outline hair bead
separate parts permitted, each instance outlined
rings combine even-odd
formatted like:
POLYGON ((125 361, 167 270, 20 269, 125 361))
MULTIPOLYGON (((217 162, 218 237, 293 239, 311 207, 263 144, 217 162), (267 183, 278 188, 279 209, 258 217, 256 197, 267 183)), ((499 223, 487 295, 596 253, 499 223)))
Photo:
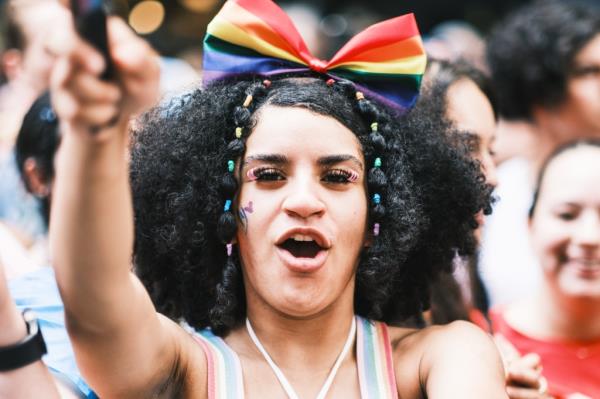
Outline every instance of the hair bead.
POLYGON ((381 158, 377 157, 374 162, 374 167, 376 168, 380 168, 382 164, 381 158))
POLYGON ((57 119, 56 115, 54 111, 51 107, 45 107, 40 111, 39 115, 40 119, 44 122, 49 123, 53 123, 57 121, 57 119))
POLYGON ((227 255, 229 258, 232 254, 233 250, 233 245, 232 243, 227 243, 226 245, 226 249, 227 255))
POLYGON ((239 139, 242 137, 242 128, 240 127, 236 127, 235 133, 235 137, 239 139))
POLYGON ((356 99, 359 101, 364 100, 364 98, 365 98, 363 93, 359 91, 357 91, 356 94, 356 99))
POLYGON ((380 232, 380 225, 379 223, 375 223, 373 227, 373 235, 375 236, 379 236, 380 232))
POLYGON ((229 172, 233 172, 235 167, 235 164, 233 160, 229 160, 227 164, 228 164, 228 170, 229 172))
POLYGON ((376 204, 380 204, 381 200, 381 196, 377 193, 373 195, 373 202, 376 204))
POLYGON ((224 210, 224 212, 226 212, 230 210, 231 204, 231 199, 230 201, 229 199, 225 201, 224 210))
POLYGON ((262 82, 265 87, 266 88, 270 88, 270 87, 272 83, 270 80, 266 79, 264 80, 262 81, 264 82, 262 82))
POLYGON ((326 84, 328 87, 332 87, 334 85, 335 81, 335 80, 331 78, 326 81, 326 84))
POLYGON ((378 130, 378 124, 377 122, 373 122, 371 125, 371 129, 373 132, 377 132, 378 130))
POLYGON ((251 103, 253 99, 253 96, 249 94, 246 98, 243 104, 244 109, 245 108, 248 108, 251 103))

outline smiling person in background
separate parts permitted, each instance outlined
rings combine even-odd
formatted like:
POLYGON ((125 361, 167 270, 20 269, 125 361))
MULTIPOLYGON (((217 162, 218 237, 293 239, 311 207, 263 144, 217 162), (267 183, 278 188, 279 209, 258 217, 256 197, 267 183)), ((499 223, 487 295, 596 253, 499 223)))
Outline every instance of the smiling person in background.
POLYGON ((531 204, 535 179, 541 164, 555 148, 567 142, 580 138, 600 136, 600 2, 593 0, 542 0, 527 4, 515 10, 497 25, 490 35, 487 45, 487 58, 498 99, 500 121, 495 145, 496 159, 499 163, 497 195, 499 199, 484 229, 480 262, 480 267, 492 304, 501 304, 517 300, 533 291, 542 279, 527 237, 527 212, 531 204))
POLYGON ((492 309, 493 330, 511 342, 522 353, 533 352, 539 354, 543 368, 543 373, 549 384, 549 393, 557 398, 600 398, 600 139, 584 139, 561 147, 551 155, 543 166, 537 181, 534 201, 530 211, 529 224, 531 238, 534 250, 540 261, 543 277, 540 289, 527 298, 504 307, 492 309))

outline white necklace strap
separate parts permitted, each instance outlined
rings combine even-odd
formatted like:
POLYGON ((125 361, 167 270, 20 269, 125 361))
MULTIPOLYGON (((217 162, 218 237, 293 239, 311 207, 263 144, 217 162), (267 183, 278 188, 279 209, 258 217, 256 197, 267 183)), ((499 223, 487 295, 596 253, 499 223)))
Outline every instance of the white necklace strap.
MULTIPOLYGON (((250 337, 255 345, 261 353, 273 371, 287 395, 291 399, 299 399, 299 397, 279 367, 275 363, 267 352, 255 333, 250 322, 246 318, 246 326, 250 337)), ((349 333, 343 348, 336 360, 328 376, 320 390, 316 398, 317 399, 324 399, 328 392, 338 371, 341 364, 347 355, 352 345, 353 339, 356 334, 356 319, 354 316, 349 333)))

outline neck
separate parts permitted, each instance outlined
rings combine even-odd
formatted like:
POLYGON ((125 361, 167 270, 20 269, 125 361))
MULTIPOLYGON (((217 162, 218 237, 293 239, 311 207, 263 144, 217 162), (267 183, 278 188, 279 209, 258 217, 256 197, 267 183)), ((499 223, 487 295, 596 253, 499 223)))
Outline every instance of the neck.
MULTIPOLYGON (((308 370, 323 371, 326 375, 342 349, 350 330, 354 314, 352 301, 338 300, 328 308, 313 316, 302 318, 291 317, 270 309, 266 306, 248 306, 248 318, 258 338, 275 363, 287 374, 293 375, 308 370)), ((240 333, 244 335, 245 344, 250 346, 253 355, 262 359, 262 355, 251 341, 244 328, 240 333)))
POLYGON ((541 334, 546 334, 548 338, 581 341, 590 341, 600 339, 600 300, 596 299, 576 297, 567 297, 557 292, 544 284, 542 289, 533 300, 533 305, 536 313, 539 320, 538 327, 541 334))

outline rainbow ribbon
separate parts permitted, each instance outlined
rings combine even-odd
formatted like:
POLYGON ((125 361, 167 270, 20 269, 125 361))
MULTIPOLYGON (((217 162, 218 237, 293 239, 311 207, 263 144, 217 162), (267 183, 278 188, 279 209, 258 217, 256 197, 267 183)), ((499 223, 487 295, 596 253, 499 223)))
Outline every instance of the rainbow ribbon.
POLYGON ((329 61, 319 60, 312 55, 292 22, 285 12, 270 0, 228 0, 209 25, 204 42, 204 65, 203 78, 206 85, 216 80, 249 75, 265 77, 281 74, 304 74, 309 71, 325 74, 338 79, 348 79, 356 84, 357 90, 374 99, 401 111, 410 108, 416 100, 426 64, 426 56, 413 13, 408 14, 375 24, 356 35, 329 61))

